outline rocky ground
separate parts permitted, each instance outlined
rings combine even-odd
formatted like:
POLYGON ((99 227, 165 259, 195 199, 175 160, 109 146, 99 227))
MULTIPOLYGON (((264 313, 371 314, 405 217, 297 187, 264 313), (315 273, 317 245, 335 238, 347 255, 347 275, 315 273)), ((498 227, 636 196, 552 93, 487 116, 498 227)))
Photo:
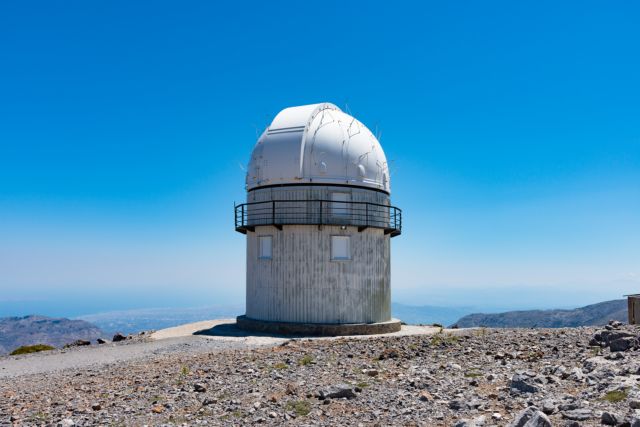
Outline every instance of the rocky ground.
POLYGON ((484 329, 444 331, 432 336, 400 336, 363 339, 311 340, 290 340, 273 347, 159 355, 153 358, 44 374, 24 375, 3 379, 0 385, 0 425, 251 425, 259 423, 273 425, 314 425, 537 426, 640 425, 640 351, 637 344, 640 329, 615 323, 606 328, 530 329, 484 329))

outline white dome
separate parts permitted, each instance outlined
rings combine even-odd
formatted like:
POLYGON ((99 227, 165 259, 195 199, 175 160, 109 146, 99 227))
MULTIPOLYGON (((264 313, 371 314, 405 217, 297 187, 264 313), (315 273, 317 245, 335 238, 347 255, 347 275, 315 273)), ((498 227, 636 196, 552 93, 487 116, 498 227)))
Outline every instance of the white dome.
POLYGON ((349 185, 372 188, 390 192, 389 171, 385 155, 378 141, 368 128, 355 118, 343 112, 335 104, 323 103, 287 108, 281 111, 259 138, 253 150, 249 164, 246 180, 247 190, 272 185, 311 183, 349 185))

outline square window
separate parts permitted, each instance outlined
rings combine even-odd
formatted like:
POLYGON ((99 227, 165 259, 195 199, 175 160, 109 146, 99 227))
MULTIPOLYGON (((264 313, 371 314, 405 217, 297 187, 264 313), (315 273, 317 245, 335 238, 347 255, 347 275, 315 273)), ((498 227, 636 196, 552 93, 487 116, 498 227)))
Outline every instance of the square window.
POLYGON ((272 259, 272 236, 269 235, 265 236, 258 236, 258 243, 259 248, 258 259, 272 259))
POLYGON ((331 260, 350 260, 350 236, 331 236, 331 260))

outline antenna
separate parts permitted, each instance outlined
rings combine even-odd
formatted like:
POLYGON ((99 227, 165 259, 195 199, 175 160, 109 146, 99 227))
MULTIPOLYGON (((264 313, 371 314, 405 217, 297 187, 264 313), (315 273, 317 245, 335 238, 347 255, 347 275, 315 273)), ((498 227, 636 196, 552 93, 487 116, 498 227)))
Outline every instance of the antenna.
POLYGON ((256 140, 258 139, 260 135, 259 134, 258 126, 254 123, 252 123, 253 128, 254 126, 256 136, 256 140))
POLYGON ((377 121, 375 125, 375 130, 374 135, 376 139, 380 142, 382 133, 379 129, 379 124, 377 121))
POLYGON ((345 101, 345 110, 349 115, 353 116, 353 115, 348 105, 348 101, 349 100, 345 101))
POLYGON ((391 160, 388 162, 388 166, 389 172, 390 177, 395 174, 397 170, 395 160, 391 160))

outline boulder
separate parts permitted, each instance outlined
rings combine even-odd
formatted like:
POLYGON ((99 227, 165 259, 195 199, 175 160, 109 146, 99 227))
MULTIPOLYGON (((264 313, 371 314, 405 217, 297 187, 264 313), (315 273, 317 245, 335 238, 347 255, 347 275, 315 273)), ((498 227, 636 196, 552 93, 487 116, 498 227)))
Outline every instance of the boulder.
POLYGON ((603 412, 601 418, 601 424, 615 426, 621 424, 623 418, 619 415, 614 413, 608 412, 603 412))
POLYGON ((120 333, 117 333, 113 336, 112 341, 114 342, 118 342, 126 340, 126 337, 120 333))
POLYGON ((509 427, 551 427, 552 425, 548 417, 544 413, 540 411, 534 406, 530 406, 516 415, 515 419, 509 424, 509 427))
POLYGON ((609 343, 609 347, 612 352, 618 352, 627 350, 638 346, 638 342, 637 338, 633 337, 624 337, 613 340, 609 343))

